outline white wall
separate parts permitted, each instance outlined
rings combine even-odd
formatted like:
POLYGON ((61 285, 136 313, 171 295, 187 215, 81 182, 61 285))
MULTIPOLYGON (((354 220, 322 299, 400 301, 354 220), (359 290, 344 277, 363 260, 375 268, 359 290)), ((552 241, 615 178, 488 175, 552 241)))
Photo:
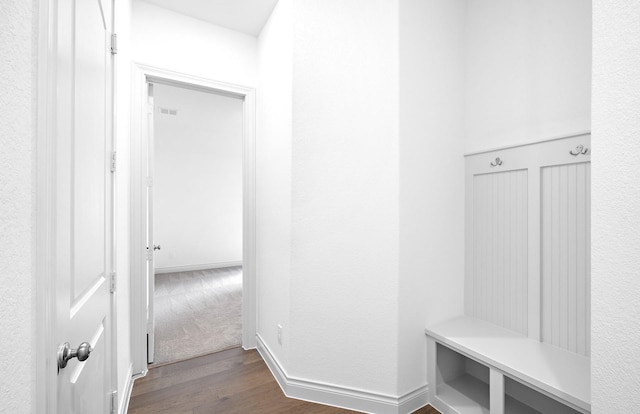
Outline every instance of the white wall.
POLYGON ((221 27, 158 7, 139 0, 134 0, 133 8, 132 56, 135 62, 209 79, 246 86, 255 86, 257 79, 257 41, 255 37, 221 27))
POLYGON ((276 6, 259 37, 259 82, 257 90, 256 173, 256 263, 257 285, 257 333, 284 368, 288 366, 288 351, 290 347, 290 279, 291 241, 291 151, 292 129, 292 73, 293 43, 292 0, 280 0, 276 6), (282 346, 277 341, 277 324, 283 325, 282 346))
POLYGON ((640 165, 637 155, 640 151, 640 3, 634 0, 594 0, 593 88, 592 191, 592 413, 623 413, 640 412, 640 348, 638 344, 640 337, 640 255, 640 165))
POLYGON ((155 160, 154 183, 154 243, 162 246, 155 254, 155 266, 157 271, 194 266, 204 267, 242 261, 242 171, 243 101, 237 98, 160 84, 154 84, 154 130, 155 160), (177 115, 161 114, 161 108, 177 110, 177 115))
POLYGON ((117 384, 120 412, 124 412, 126 388, 130 383, 132 372, 131 340, 130 283, 131 266, 130 257, 130 245, 131 231, 130 220, 131 212, 130 187, 131 179, 130 175, 131 109, 131 0, 124 0, 116 3, 116 10, 117 16, 115 30, 118 36, 118 53, 116 57, 116 135, 117 169, 115 174, 116 186, 115 202, 116 206, 115 218, 116 222, 116 260, 117 288, 116 292, 117 310, 117 350, 118 354, 117 375, 117 384))
POLYGON ((464 77, 464 19, 466 0, 400 0, 400 170, 400 206, 399 329, 399 375, 398 392, 402 395, 426 384, 426 347, 425 326, 463 313, 464 252, 464 176, 463 151, 464 129, 463 119, 464 77))
POLYGON ((591 0, 551 0, 529 1, 497 0, 467 0, 466 85, 465 107, 466 115, 466 132, 465 151, 470 152, 537 140, 590 130, 591 22, 591 0))
MULTIPOLYGON (((639 361, 636 332, 640 331, 637 299, 640 295, 637 275, 640 226, 637 213, 640 197, 638 185, 640 172, 633 156, 638 150, 638 123, 640 79, 639 45, 640 9, 634 0, 594 0, 593 155, 593 357, 593 412, 637 412, 640 406, 637 396, 639 361)), ((8 1, 0 11, 0 49, 5 62, 0 68, 0 101, 4 110, 0 126, 1 160, 0 237, 0 266, 5 277, 1 287, 0 318, 3 332, 12 334, 0 336, 1 363, 5 374, 0 380, 0 393, 4 410, 19 413, 33 412, 35 398, 34 359, 16 359, 11 351, 16 345, 33 343, 38 339, 33 326, 35 303, 33 296, 35 277, 32 267, 34 231, 33 208, 34 135, 35 63, 33 57, 34 27, 33 2, 8 1)), ((271 134, 269 142, 257 144, 263 155, 258 160, 259 171, 269 175, 259 177, 258 202, 272 207, 259 209, 260 275, 272 274, 261 287, 263 309, 274 305, 274 314, 262 320, 262 329, 269 329, 270 343, 275 346, 273 321, 286 321, 289 296, 287 257, 290 246, 286 211, 278 213, 277 208, 287 208, 287 201, 278 201, 269 191, 274 190, 285 197, 289 171, 286 142, 290 134, 287 119, 292 111, 288 98, 290 52, 274 48, 278 41, 290 42, 291 33, 284 27, 274 26, 262 35, 261 67, 272 74, 261 79, 261 92, 282 103, 282 107, 262 109, 257 116, 264 134, 271 134), (267 258, 272 251, 282 260, 267 258)), ((178 70, 192 73, 208 66, 151 59, 149 63, 161 66, 166 63, 178 70)), ((465 145, 465 151, 492 146, 503 145, 503 141, 475 140, 470 136, 465 145)), ((406 160, 410 140, 400 133, 400 161, 406 160)), ((404 209, 403 186, 407 184, 400 169, 400 212, 404 209)), ((118 197, 122 202, 127 184, 119 179, 118 197)), ((118 271, 126 271, 126 259, 119 254, 118 271)), ((139 18, 151 27, 154 20, 144 13, 139 18)), ((137 46, 143 46, 141 37, 150 40, 153 36, 139 34, 137 46)), ((573 22, 578 17, 588 20, 581 12, 566 19, 573 22)), ((399 255, 403 258, 403 237, 401 232, 399 255)), ((361 338, 361 346, 368 346, 371 338, 361 338)), ((119 304, 125 303, 123 291, 119 289, 119 304)), ((220 73, 214 69, 204 69, 205 75, 220 73)), ((389 298, 389 291, 377 298, 383 302, 389 298)), ((165 36, 175 36, 175 31, 165 30, 165 36)), ((404 277, 401 272, 400 291, 404 289, 404 277)), ((138 12, 153 7, 138 5, 138 12)), ((127 177, 120 164, 119 177, 127 177)), ((119 145, 120 161, 125 146, 119 145)), ((400 105, 404 102, 401 83, 400 105)), ((347 287, 356 282, 347 278, 347 287)), ((362 370, 357 373, 363 377, 368 371, 362 370)), ((197 61, 200 57, 190 57, 188 61, 197 61)), ((400 74, 404 73, 402 56, 400 74)), ((581 39, 588 45, 588 36, 581 39)), ((401 113, 400 124, 405 125, 401 113)), ((305 151, 302 145, 296 151, 305 151)), ((285 347, 288 339, 285 331, 285 347)))
POLYGON ((35 322, 35 270, 34 266, 35 250, 35 152, 36 118, 37 35, 38 9, 35 2, 18 0, 3 1, 0 11, 0 52, 4 62, 0 66, 0 131, 0 209, 0 267, 1 271, 0 296, 0 362, 2 373, 0 380, 0 399, 3 412, 20 413, 34 412, 36 395, 35 352, 15 353, 16 349, 26 348, 32 351, 37 341, 35 322))
POLYGON ((319 382, 395 396, 398 376, 398 142, 398 1, 342 0, 312 0, 293 3, 294 16, 292 181, 291 320, 290 372, 293 376, 319 382))

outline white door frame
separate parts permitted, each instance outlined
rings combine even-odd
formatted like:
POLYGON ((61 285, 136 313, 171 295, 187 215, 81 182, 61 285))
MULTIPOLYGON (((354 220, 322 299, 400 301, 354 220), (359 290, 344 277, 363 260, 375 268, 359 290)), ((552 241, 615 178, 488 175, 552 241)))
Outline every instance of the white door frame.
POLYGON ((38 33, 38 59, 36 165, 36 235, 35 276, 38 281, 35 285, 36 289, 36 332, 41 333, 41 337, 36 336, 36 347, 35 352, 36 370, 35 413, 55 413, 57 405, 56 371, 54 369, 56 362, 55 320, 56 304, 55 274, 53 268, 55 229, 53 224, 55 220, 53 209, 55 195, 53 178, 55 169, 54 147, 55 141, 55 73, 56 51, 53 34, 57 31, 55 14, 56 0, 39 0, 38 5, 39 12, 38 33))
POLYGON ((256 287, 255 264, 255 241, 256 237, 255 202, 255 89, 176 72, 160 68, 134 63, 133 68, 132 91, 133 98, 132 113, 131 157, 131 335, 133 371, 134 375, 147 373, 147 314, 146 247, 145 203, 146 169, 145 157, 147 153, 146 121, 147 117, 147 89, 146 85, 148 81, 207 90, 212 90, 225 94, 244 98, 243 130, 243 284, 242 307, 242 345, 244 349, 256 348, 256 287))
MULTIPOLYGON (((56 127, 57 108, 56 97, 57 92, 58 50, 57 46, 58 20, 58 0, 37 0, 38 18, 37 85, 36 165, 35 170, 36 187, 35 196, 35 277, 37 281, 35 288, 36 307, 35 312, 35 400, 32 405, 37 413, 56 414, 58 409, 57 358, 58 343, 56 338, 57 284, 55 271, 56 217, 55 205, 56 199, 56 148, 57 144, 56 127)), ((117 294, 111 295, 111 329, 110 336, 112 376, 111 389, 117 390, 117 294)), ((115 198, 112 198, 111 211, 112 269, 116 269, 115 229, 116 225, 115 208, 115 198)), ((116 64, 114 60, 111 68, 113 79, 112 92, 113 96, 112 117, 112 150, 115 151, 115 124, 116 102, 115 93, 116 85, 115 72, 116 64)), ((113 29, 117 18, 116 1, 113 1, 113 29)), ((115 177, 112 177, 111 191, 115 194, 115 177)))

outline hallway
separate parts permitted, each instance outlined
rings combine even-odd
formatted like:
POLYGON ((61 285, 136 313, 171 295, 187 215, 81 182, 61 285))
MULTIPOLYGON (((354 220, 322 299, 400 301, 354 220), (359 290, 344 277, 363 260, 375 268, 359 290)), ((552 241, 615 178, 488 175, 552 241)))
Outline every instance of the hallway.
MULTIPOLYGON (((285 397, 260 355, 255 350, 243 351, 240 347, 172 364, 150 369, 146 377, 135 381, 128 410, 129 414, 161 413, 184 414, 270 413, 339 414, 356 412, 312 403, 285 397)), ((436 410, 428 406, 417 411, 413 414, 439 414, 436 410)))

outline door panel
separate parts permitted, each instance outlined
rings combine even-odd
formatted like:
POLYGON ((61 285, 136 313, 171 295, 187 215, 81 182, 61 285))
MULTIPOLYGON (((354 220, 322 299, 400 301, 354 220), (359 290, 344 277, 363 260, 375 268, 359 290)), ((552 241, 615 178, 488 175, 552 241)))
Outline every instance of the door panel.
POLYGON ((107 361, 104 350, 106 349, 105 331, 107 321, 103 319, 97 327, 97 331, 93 333, 90 342, 94 350, 91 354, 90 358, 83 363, 77 364, 71 372, 70 376, 72 409, 68 412, 79 413, 101 413, 105 412, 105 407, 109 407, 109 395, 105 395, 96 397, 96 390, 101 390, 104 386, 104 379, 94 373, 101 372, 107 361))
POLYGON ((58 42, 55 151, 56 159, 55 193, 56 239, 55 255, 56 299, 56 332, 59 345, 68 342, 74 350, 83 342, 89 342, 93 349, 87 361, 71 359, 58 375, 58 413, 109 413, 111 408, 111 391, 114 387, 113 330, 112 320, 113 300, 110 290, 110 279, 113 263, 113 175, 110 170, 110 160, 113 144, 113 58, 110 52, 110 42, 113 24, 113 0, 58 0, 58 42))
POLYGON ((107 181, 105 150, 107 146, 106 103, 106 69, 110 59, 105 52, 109 33, 103 14, 104 8, 99 1, 77 1, 75 5, 77 14, 80 18, 76 19, 76 38, 75 62, 74 165, 76 173, 73 177, 74 181, 74 244, 75 250, 74 297, 80 296, 95 283, 97 278, 105 276, 105 241, 107 229, 105 219, 105 193, 103 184, 107 181))

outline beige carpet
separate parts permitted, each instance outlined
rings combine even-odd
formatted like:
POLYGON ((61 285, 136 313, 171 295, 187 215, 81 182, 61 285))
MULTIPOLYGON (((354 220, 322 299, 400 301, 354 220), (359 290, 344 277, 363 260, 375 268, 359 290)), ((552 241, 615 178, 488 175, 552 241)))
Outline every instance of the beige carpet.
POLYGON ((186 272, 161 274, 155 275, 155 358, 154 365, 182 360, 240 345, 242 340, 241 311, 242 285, 242 267, 226 268, 186 272))

